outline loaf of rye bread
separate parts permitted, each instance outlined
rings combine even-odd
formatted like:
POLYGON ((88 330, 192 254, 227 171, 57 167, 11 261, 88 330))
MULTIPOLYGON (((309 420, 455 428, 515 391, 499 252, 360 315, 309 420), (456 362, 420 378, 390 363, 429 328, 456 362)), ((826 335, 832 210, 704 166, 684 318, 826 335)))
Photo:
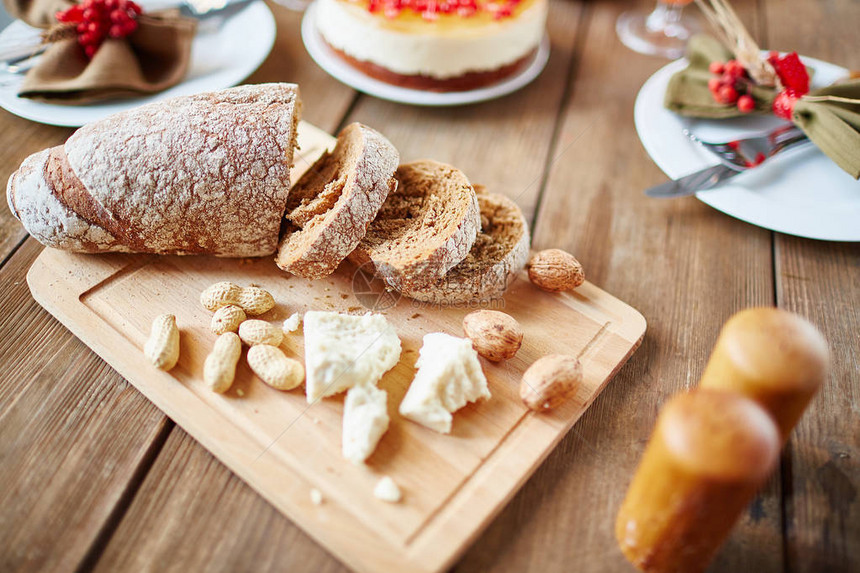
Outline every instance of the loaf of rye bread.
POLYGON ((387 139, 376 131, 358 123, 354 123, 341 130, 334 151, 324 153, 294 186, 289 195, 276 262, 279 268, 309 279, 317 279, 331 274, 359 243, 387 197, 398 186, 394 174, 399 162, 399 153, 387 139))
POLYGON ((483 302, 502 296, 514 274, 525 266, 529 255, 530 239, 527 222, 517 204, 503 195, 488 193, 482 185, 475 185, 481 218, 481 230, 467 256, 434 284, 417 287, 407 287, 402 290, 403 295, 420 301, 446 305, 483 302))
POLYGON ((465 258, 471 249, 480 228, 480 216, 476 194, 467 177, 459 170, 449 165, 430 160, 421 160, 399 166, 395 175, 398 182, 397 189, 389 195, 361 242, 349 258, 356 265, 372 265, 376 274, 396 289, 403 291, 434 284, 465 258))
POLYGON ((275 253, 282 216, 286 207, 300 105, 297 85, 288 84, 264 84, 237 87, 217 92, 180 97, 150 104, 86 125, 74 133, 65 144, 30 155, 8 181, 7 194, 10 209, 31 235, 47 246, 78 252, 137 252, 175 254, 209 254, 236 257, 260 256, 275 253))

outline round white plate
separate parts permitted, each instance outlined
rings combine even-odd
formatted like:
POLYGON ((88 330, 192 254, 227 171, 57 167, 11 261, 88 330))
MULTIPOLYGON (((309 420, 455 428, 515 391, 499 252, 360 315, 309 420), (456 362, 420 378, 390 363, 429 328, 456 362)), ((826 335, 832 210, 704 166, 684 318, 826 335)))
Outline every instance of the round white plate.
MULTIPOLYGON (((38 102, 16 96, 23 77, 11 77, 0 73, 0 106, 12 113, 33 121, 57 126, 78 127, 112 114, 171 97, 221 89, 238 84, 252 73, 266 58, 273 46, 276 33, 275 20, 269 8, 262 2, 255 2, 228 20, 215 32, 198 34, 192 44, 191 59, 187 76, 181 83, 151 96, 84 105, 63 105, 38 102)), ((16 21, 0 33, 0 42, 6 34, 20 34, 30 27, 20 21, 16 21)))
POLYGON ((318 32, 315 24, 316 12, 316 4, 311 4, 306 10, 302 23, 302 38, 308 53, 319 66, 337 80, 359 91, 382 99, 401 103, 424 106, 451 106, 475 103, 498 98, 518 90, 530 83, 541 73, 547 62, 550 50, 549 36, 544 36, 531 62, 519 72, 493 85, 473 90, 457 92, 435 92, 399 87, 368 76, 346 63, 331 49, 318 32))
MULTIPOLYGON (((712 190, 696 193, 699 199, 724 213, 761 227, 796 236, 833 241, 860 241, 860 183, 847 174, 812 144, 785 152, 769 160, 763 165, 733 178, 730 184, 712 190)), ((683 118, 663 107, 664 94, 671 76, 685 67, 687 63, 683 58, 658 70, 641 88, 635 104, 635 125, 645 150, 662 170, 673 179, 718 163, 714 155, 689 140, 681 131, 685 126, 704 140, 726 141, 768 131, 786 122, 772 116, 755 116, 726 120, 706 120, 683 118)), ((819 60, 803 58, 806 65, 814 69, 813 88, 828 85, 848 74, 845 69, 819 60)))

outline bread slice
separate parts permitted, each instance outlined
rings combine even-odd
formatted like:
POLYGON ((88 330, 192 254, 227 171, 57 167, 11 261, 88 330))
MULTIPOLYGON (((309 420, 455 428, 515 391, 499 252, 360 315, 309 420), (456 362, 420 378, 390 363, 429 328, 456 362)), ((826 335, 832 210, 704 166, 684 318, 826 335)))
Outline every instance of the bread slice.
POLYGON ((395 175, 399 186, 388 198, 362 241, 350 256, 350 260, 358 265, 372 263, 378 276, 398 290, 433 284, 467 256, 480 229, 480 216, 476 195, 470 182, 461 171, 449 165, 430 160, 422 160, 399 166, 395 175))
POLYGON ((447 305, 479 302, 499 297, 504 293, 512 276, 526 264, 529 252, 530 240, 527 223, 520 209, 513 201, 502 195, 487 193, 483 187, 476 185, 477 197, 480 208, 482 228, 471 250, 464 260, 447 273, 440 281, 428 287, 402 289, 402 295, 421 301, 447 305))
POLYGON ((389 194, 398 185, 393 176, 399 162, 399 153, 387 139, 376 131, 359 123, 354 123, 341 130, 334 151, 325 153, 300 179, 290 193, 275 262, 282 269, 310 280, 330 275, 358 244, 389 194))

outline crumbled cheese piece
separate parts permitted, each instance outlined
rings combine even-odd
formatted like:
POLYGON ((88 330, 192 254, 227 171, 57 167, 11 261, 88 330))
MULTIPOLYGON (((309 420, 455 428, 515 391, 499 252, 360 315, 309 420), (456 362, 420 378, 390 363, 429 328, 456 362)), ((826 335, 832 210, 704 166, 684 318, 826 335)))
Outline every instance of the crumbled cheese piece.
POLYGON ((391 477, 385 475, 376 485, 373 492, 375 497, 384 501, 392 503, 396 503, 400 501, 402 497, 401 490, 391 477))
POLYGON ((314 488, 310 490, 310 496, 311 502, 315 505, 321 505, 324 499, 322 494, 319 489, 314 488))
POLYGON ((352 387, 347 393, 344 406, 342 441, 342 451, 345 458, 356 464, 362 463, 372 454, 381 438, 388 428, 389 424, 389 418, 387 410, 387 393, 373 386, 365 385, 352 387))
POLYGON ((306 384, 307 401, 311 403, 320 398, 334 395, 360 384, 375 385, 385 373, 396 365, 400 358, 401 344, 395 330, 382 315, 368 313, 362 316, 355 316, 323 311, 308 311, 304 317, 306 384))
POLYGON ((239 397, 243 397, 245 394, 245 392, 240 388, 236 390, 236 393, 239 397))
POLYGON ((452 413, 473 401, 490 396, 486 378, 481 368, 477 353, 473 348, 470 340, 441 333, 431 333, 424 336, 418 359, 416 363, 417 373, 399 407, 399 412, 407 418, 436 431, 443 433, 450 433, 453 418, 452 413))
POLYGON ((300 313, 296 312, 286 319, 285 319, 283 324, 282 329, 285 334, 296 332, 301 324, 302 318, 300 313))

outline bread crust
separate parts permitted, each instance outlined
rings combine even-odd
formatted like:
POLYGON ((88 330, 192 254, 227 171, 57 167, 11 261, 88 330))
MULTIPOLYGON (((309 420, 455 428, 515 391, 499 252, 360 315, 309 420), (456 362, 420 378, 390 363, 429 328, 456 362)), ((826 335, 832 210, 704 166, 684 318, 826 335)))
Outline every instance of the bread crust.
POLYGON ((295 193, 304 195, 302 202, 290 198, 275 262, 282 269, 308 279, 317 279, 331 274, 359 243, 387 197, 398 185, 393 176, 399 162, 399 153, 393 145, 377 131, 358 123, 352 123, 340 132, 335 150, 324 154, 302 177, 296 185, 295 193), (314 181, 321 174, 331 172, 332 180, 314 181))
MULTIPOLYGON (((421 195, 408 187, 422 185, 437 186, 441 180, 450 181, 451 188, 439 191, 443 194, 438 209, 420 219, 424 224, 410 233, 400 234, 396 219, 387 219, 386 206, 382 208, 379 218, 371 226, 366 237, 350 255, 350 260, 359 266, 372 264, 376 274, 397 290, 419 289, 435 283, 467 256, 480 230, 480 215, 476 194, 466 175, 452 166, 431 160, 420 160, 402 165, 397 169, 398 190, 390 195, 389 212, 395 212, 399 209, 392 204, 406 195, 421 195), (420 246, 421 251, 414 256, 404 258, 401 253, 390 253, 390 244, 395 241, 408 242, 420 246), (439 209, 452 217, 446 222, 439 220, 439 209), (430 227, 433 233, 428 237, 424 237, 430 227)), ((410 217, 403 221, 416 221, 410 217)))
POLYGON ((7 184, 7 198, 10 209, 14 216, 23 222, 27 231, 42 244, 54 248, 78 252, 129 252, 128 248, 103 228, 88 221, 67 207, 57 196, 53 183, 46 175, 48 161, 52 151, 62 148, 49 148, 27 157, 19 168, 10 178, 7 184))
POLYGON ((264 84, 237 87, 217 92, 185 96, 143 106, 82 127, 61 148, 32 155, 10 179, 7 189, 10 204, 28 231, 46 245, 67 250, 90 252, 122 251, 173 254, 213 254, 219 256, 245 257, 269 255, 276 249, 281 217, 285 208, 300 105, 297 86, 290 84, 264 84))
POLYGON ((530 244, 528 225, 520 209, 513 201, 502 195, 479 192, 478 196, 484 227, 467 258, 452 269, 438 282, 430 286, 408 287, 401 291, 404 296, 425 302, 443 305, 465 304, 489 301, 503 295, 513 275, 524 267, 528 259, 530 244), (490 257, 495 248, 505 248, 502 256, 490 257), (515 235, 507 236, 512 231, 515 235))

